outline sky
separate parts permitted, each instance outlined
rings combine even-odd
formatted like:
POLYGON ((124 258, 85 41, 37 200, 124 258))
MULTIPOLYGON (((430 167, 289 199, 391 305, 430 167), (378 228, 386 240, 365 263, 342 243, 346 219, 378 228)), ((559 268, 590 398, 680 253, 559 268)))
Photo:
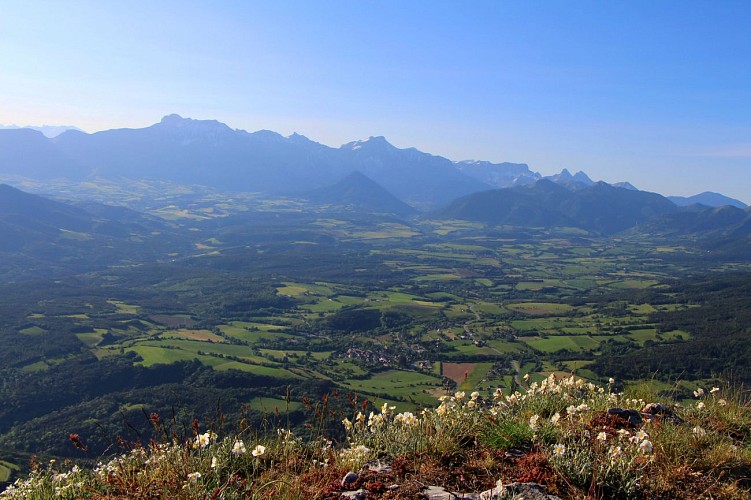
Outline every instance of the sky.
POLYGON ((581 169, 594 179, 609 182, 629 181, 640 189, 678 196, 714 190, 751 204, 751 1, 540 1, 518 0, 470 1, 410 0, 130 1, 126 2, 4 0, 0 2, 0 123, 24 125, 74 125, 88 131, 149 126, 171 112, 195 119, 215 119, 248 132, 267 128, 288 136, 295 131, 330 147, 381 134, 398 147, 413 147, 457 161, 468 159, 520 162, 545 175, 581 169))

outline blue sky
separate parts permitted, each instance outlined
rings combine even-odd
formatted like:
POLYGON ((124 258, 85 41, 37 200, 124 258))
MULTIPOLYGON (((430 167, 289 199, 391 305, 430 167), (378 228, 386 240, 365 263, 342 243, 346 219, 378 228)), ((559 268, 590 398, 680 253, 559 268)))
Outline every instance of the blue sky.
POLYGON ((546 175, 568 168, 610 182, 629 180, 641 189, 686 196, 710 189, 751 203, 751 2, 457 1, 130 1, 126 2, 5 0, 0 5, 0 124, 73 124, 90 132, 110 128, 148 126, 171 112, 194 118, 216 119, 245 130, 271 129, 286 135, 296 131, 330 146, 381 134, 398 147, 414 147, 455 160, 472 159, 521 162, 546 175))

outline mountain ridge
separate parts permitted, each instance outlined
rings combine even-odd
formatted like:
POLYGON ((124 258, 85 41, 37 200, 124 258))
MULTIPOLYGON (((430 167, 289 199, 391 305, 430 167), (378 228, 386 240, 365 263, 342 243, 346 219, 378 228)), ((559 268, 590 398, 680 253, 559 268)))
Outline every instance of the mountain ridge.
MULTIPOLYGON (((523 163, 496 163, 472 160, 454 161, 413 148, 396 148, 384 136, 372 136, 365 140, 352 141, 335 148, 318 143, 298 133, 285 137, 268 129, 251 132, 233 128, 216 120, 197 120, 171 113, 148 127, 111 129, 89 134, 77 129, 69 129, 51 139, 29 129, 0 129, 0 170, 8 174, 47 179, 62 178, 81 181, 94 177, 166 180, 236 191, 254 191, 271 194, 289 194, 331 185, 352 172, 359 171, 405 202, 418 209, 433 210, 459 197, 483 190, 533 184, 544 177, 523 163)), ((582 170, 572 175, 566 168, 561 173, 546 177, 569 187, 593 186, 594 181, 582 170)), ((742 202, 718 195, 729 204, 740 207, 742 202)), ((618 185, 635 191, 629 182, 618 185)))

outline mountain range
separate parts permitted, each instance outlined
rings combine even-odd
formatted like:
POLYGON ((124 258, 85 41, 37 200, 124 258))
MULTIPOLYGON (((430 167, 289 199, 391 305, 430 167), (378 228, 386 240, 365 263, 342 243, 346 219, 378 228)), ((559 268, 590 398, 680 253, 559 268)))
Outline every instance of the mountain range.
MULTIPOLYGON (((289 195, 331 186, 356 171, 374 181, 404 202, 419 210, 433 210, 462 196, 490 189, 533 184, 544 177, 522 163, 494 163, 486 161, 454 161, 411 148, 399 149, 380 136, 351 142, 334 149, 297 134, 286 137, 266 129, 251 133, 230 127, 215 120, 194 120, 171 114, 152 126, 136 129, 115 129, 89 134, 70 127, 52 139, 33 129, 0 129, 0 174, 45 179, 65 179, 83 181, 93 179, 144 179, 170 181, 225 190, 289 195)), ((583 172, 571 173, 565 169, 558 174, 545 178, 573 189, 587 188, 595 183, 583 172)), ((737 200, 699 195, 698 199, 688 198, 685 203, 744 205, 737 200)), ((615 186, 636 190, 631 184, 624 182, 615 186)), ((676 198, 674 202, 682 205, 684 200, 676 198)))
POLYGON ((5 129, 22 129, 20 128, 36 130, 40 132, 48 138, 53 138, 68 130, 74 130, 83 131, 75 126, 67 125, 51 125, 29 126, 24 126, 22 127, 14 124, 12 125, 4 125, 0 124, 0 130, 5 129))
POLYGON ((433 207, 470 193, 494 187, 459 171, 450 160, 418 151, 414 148, 398 149, 381 137, 373 137, 334 148, 317 143, 295 133, 288 137, 266 130, 251 133, 233 129, 217 121, 185 119, 176 115, 168 115, 157 124, 141 129, 116 129, 91 134, 70 130, 52 139, 46 138, 42 133, 28 129, 0 130, 0 173, 47 179, 63 177, 73 180, 83 180, 93 177, 168 180, 236 191, 253 191, 271 194, 289 194, 328 186, 357 171, 369 177, 409 204, 419 207, 433 207))
POLYGON ((495 225, 506 225, 534 227, 568 226, 606 234, 616 233, 662 215, 676 211, 679 207, 659 194, 615 187, 601 181, 575 190, 548 179, 542 179, 533 184, 512 188, 493 190, 472 194, 458 199, 434 214, 438 218, 470 220, 495 225))

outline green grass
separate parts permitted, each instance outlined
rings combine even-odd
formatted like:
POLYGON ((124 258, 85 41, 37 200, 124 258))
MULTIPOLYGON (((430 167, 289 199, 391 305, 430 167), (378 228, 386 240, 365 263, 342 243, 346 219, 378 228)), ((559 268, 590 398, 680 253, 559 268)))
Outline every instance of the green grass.
POLYGON ((136 305, 128 304, 122 301, 116 300, 108 300, 107 302, 115 306, 116 308, 116 314, 126 314, 133 315, 138 314, 139 310, 140 310, 140 306, 136 305))
POLYGON ((534 348, 545 353, 551 353, 560 351, 566 349, 573 352, 579 352, 596 348, 600 343, 591 337, 580 335, 564 336, 560 335, 558 336, 550 336, 546 338, 534 337, 522 337, 519 339, 534 348))
POLYGON ((548 315, 564 313, 571 311, 573 307, 567 304, 563 304, 546 302, 521 302, 506 305, 507 308, 528 314, 535 315, 548 315))
POLYGON ((5 461, 0 461, 0 482, 7 482, 15 471, 19 471, 20 467, 12 463, 5 461))
POLYGON ((97 329, 93 332, 81 333, 76 334, 76 337, 88 347, 91 348, 95 347, 102 339, 107 330, 103 329, 97 329))
POLYGON ((493 315, 501 315, 508 312, 505 308, 496 303, 482 302, 482 303, 473 304, 473 308, 476 312, 481 313, 493 315))
POLYGON ((31 326, 26 328, 19 330, 19 333, 26 335, 39 335, 44 334, 48 331, 38 326, 31 326))
POLYGON ((197 354, 177 349, 169 349, 157 346, 138 345, 125 350, 129 352, 135 352, 144 359, 137 364, 145 366, 151 366, 157 364, 171 364, 180 361, 188 361, 201 358, 197 354))
POLYGON ((489 347, 503 354, 508 353, 515 353, 524 350, 524 344, 516 342, 512 342, 504 340, 489 340, 485 342, 489 347))
POLYGON ((469 374, 466 380, 460 384, 459 389, 461 390, 470 391, 478 387, 488 374, 493 367, 493 363, 485 362, 480 362, 475 364, 474 369, 469 374))
POLYGON ((21 369, 23 372, 30 373, 42 371, 47 370, 50 366, 43 360, 42 360, 23 366, 21 369))
POLYGON ((225 344, 175 339, 166 339, 164 340, 144 340, 137 343, 133 346, 146 346, 157 347, 166 350, 179 350, 194 354, 198 354, 200 352, 228 356, 233 356, 253 362, 264 362, 263 358, 254 354, 251 348, 243 345, 225 344))
POLYGON ((399 397, 420 403, 435 403, 435 397, 429 393, 424 392, 441 387, 441 378, 417 372, 409 371, 389 370, 374 375, 366 379, 361 380, 351 379, 343 381, 343 385, 353 390, 373 394, 388 394, 393 397, 399 397))
MULTIPOLYGON (((301 358, 305 357, 307 351, 295 350, 281 350, 263 349, 259 349, 259 352, 274 358, 278 361, 282 360, 285 356, 289 357, 294 356, 301 358)), ((321 351, 319 352, 311 352, 312 359, 320 361, 321 360, 328 359, 333 351, 321 351)))
POLYGON ((196 359, 205 365, 220 371, 234 369, 259 375, 285 379, 297 379, 302 377, 282 368, 254 364, 255 362, 270 363, 265 358, 251 356, 243 356, 243 362, 205 354, 201 354, 181 349, 170 349, 153 345, 144 345, 140 344, 126 349, 140 355, 144 360, 138 363, 144 366, 151 366, 155 364, 169 364, 179 361, 190 361, 196 359))

